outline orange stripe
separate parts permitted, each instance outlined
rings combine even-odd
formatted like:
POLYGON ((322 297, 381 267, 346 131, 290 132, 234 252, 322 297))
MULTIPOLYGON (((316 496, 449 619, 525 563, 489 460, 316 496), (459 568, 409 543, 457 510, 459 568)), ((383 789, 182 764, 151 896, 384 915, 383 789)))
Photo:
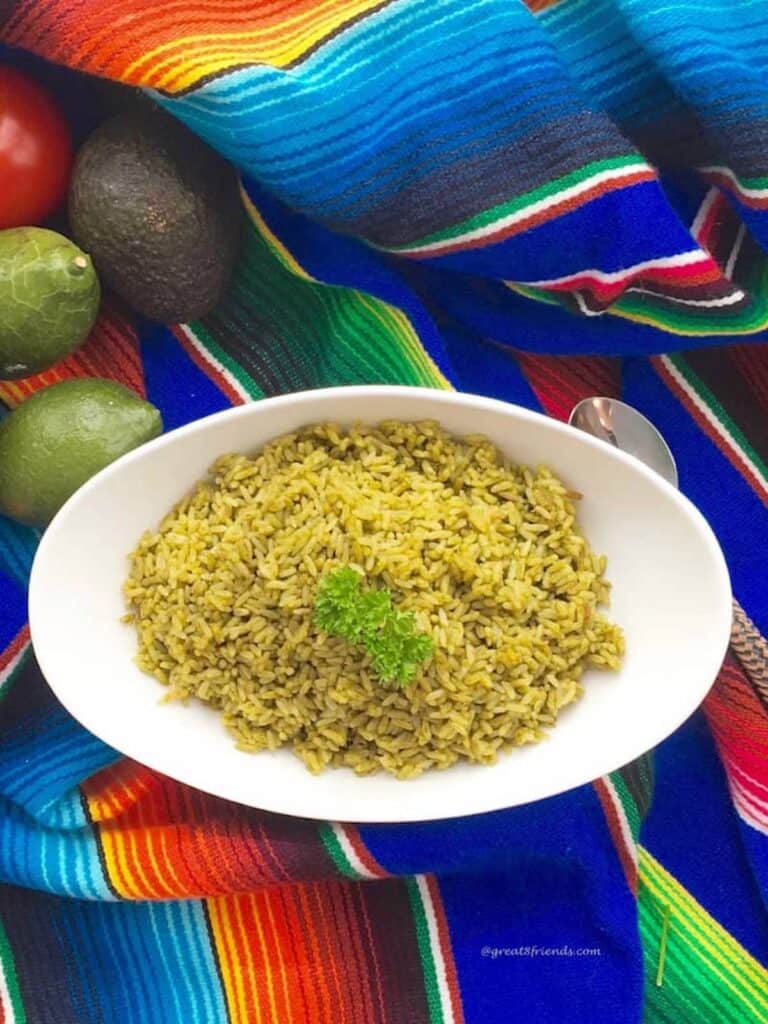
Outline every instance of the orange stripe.
POLYGON ((304 1016, 297 1019, 315 1022, 322 1020, 317 997, 317 987, 314 982, 315 967, 307 949, 305 941, 308 934, 303 917, 299 912, 298 904, 299 898, 299 887, 293 888, 282 887, 275 893, 280 896, 284 912, 285 927, 293 950, 293 961, 295 968, 293 975, 296 986, 297 994, 301 1000, 304 1016))
POLYGON ((238 952, 238 959, 236 967, 241 977, 245 1012, 243 1020, 251 1024, 261 1024, 263 1019, 260 988, 256 983, 262 972, 258 969, 255 947, 256 930, 255 925, 258 914, 253 905, 254 899, 252 894, 233 895, 230 905, 234 922, 233 934, 236 941, 238 952))
POLYGON ((276 1021, 291 1020, 290 1012, 291 1004, 289 996, 288 981, 285 967, 287 958, 276 922, 273 906, 274 896, 270 890, 264 890, 262 895, 270 931, 270 939, 280 978, 280 988, 281 1000, 275 995, 275 1007, 276 1021))
POLYGON ((312 919, 311 907, 308 900, 305 886, 299 886, 296 894, 303 913, 305 932, 309 939, 316 975, 316 986, 320 993, 322 999, 324 1016, 317 1019, 324 1020, 332 1020, 331 1011, 332 1006, 322 967, 322 959, 318 945, 315 923, 312 919))
POLYGON ((233 1024, 252 1024, 245 1015, 246 1004, 236 940, 233 933, 234 927, 230 907, 232 896, 222 896, 207 900, 207 904, 214 945, 220 969, 229 1021, 233 1024))

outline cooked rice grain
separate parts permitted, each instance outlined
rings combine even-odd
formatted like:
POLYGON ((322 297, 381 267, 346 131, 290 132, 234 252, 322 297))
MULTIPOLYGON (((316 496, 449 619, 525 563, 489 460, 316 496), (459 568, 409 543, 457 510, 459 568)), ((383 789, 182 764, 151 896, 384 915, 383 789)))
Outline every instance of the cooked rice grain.
POLYGON ((226 455, 216 462, 209 478, 173 510, 154 533, 146 533, 133 553, 125 593, 139 637, 138 665, 168 686, 170 698, 196 697, 218 709, 242 750, 255 751, 289 745, 313 773, 330 766, 348 766, 361 775, 383 769, 405 779, 465 759, 490 765, 501 751, 539 740, 562 708, 582 695, 581 676, 588 665, 615 670, 623 652, 622 632, 597 610, 608 597, 604 559, 594 554, 576 525, 572 493, 550 472, 507 464, 494 445, 481 436, 451 437, 437 423, 384 421, 377 427, 357 425, 348 431, 327 422, 274 440, 252 457, 226 455), (313 624, 313 607, 320 575, 348 563, 365 572, 365 586, 390 587, 397 607, 414 613, 419 628, 434 637, 435 654, 413 681, 402 689, 387 688, 372 674, 366 654, 341 639, 325 635, 313 624))

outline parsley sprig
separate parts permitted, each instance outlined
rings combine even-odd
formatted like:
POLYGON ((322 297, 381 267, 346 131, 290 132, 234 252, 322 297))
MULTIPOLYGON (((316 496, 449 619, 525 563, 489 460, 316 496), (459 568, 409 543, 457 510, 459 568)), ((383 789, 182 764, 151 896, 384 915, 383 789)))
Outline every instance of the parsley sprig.
POLYGON ((393 606, 391 593, 385 589, 362 590, 362 576, 352 567, 344 566, 326 575, 321 579, 315 603, 315 623, 328 634, 341 637, 352 644, 363 646, 370 657, 373 670, 384 683, 404 685, 412 679, 420 665, 432 655, 434 647, 433 639, 426 634, 418 632, 413 614, 400 611, 393 606))

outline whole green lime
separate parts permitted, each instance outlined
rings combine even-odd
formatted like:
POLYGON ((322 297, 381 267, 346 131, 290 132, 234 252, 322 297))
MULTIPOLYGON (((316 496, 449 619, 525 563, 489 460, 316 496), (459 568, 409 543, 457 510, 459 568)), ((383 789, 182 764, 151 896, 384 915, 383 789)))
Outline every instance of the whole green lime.
POLYGON ((120 456, 158 435, 163 428, 160 413, 154 406, 140 399, 131 391, 114 381, 92 378, 83 378, 61 382, 39 391, 9 414, 0 424, 0 513, 30 525, 44 526, 72 494, 93 475, 120 456))
POLYGON ((78 347, 86 338, 97 316, 100 297, 99 283, 90 258, 68 239, 54 231, 33 227, 0 230, 0 379, 14 379, 28 376, 46 369, 78 347))

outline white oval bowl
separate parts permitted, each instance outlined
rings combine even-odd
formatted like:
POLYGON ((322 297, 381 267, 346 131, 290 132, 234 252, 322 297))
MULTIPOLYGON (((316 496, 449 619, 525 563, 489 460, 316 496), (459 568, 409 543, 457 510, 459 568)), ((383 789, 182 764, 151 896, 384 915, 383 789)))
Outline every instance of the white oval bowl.
POLYGON ((298 816, 364 822, 429 820, 495 810, 545 798, 590 781, 625 764, 660 743, 694 711, 709 690, 725 654, 731 625, 731 594, 726 564, 712 531, 694 505, 642 463, 574 429, 530 411, 490 399, 425 389, 393 387, 349 387, 305 392, 262 401, 217 414, 167 434, 116 461, 84 485, 60 511, 43 536, 33 566, 29 596, 31 632, 40 667, 59 700, 90 731, 121 752, 166 775, 210 793, 254 807, 298 816), (451 433, 485 433, 511 460, 532 465, 544 463, 584 497, 579 504, 579 523, 595 551, 608 555, 607 577, 613 584, 610 614, 625 630, 628 651, 618 673, 586 672, 584 697, 564 711, 546 741, 502 754, 494 766, 460 764, 404 782, 383 774, 359 778, 347 769, 333 769, 314 777, 290 751, 239 753, 215 711, 201 704, 160 703, 165 689, 134 666, 135 629, 118 621, 125 610, 121 590, 128 569, 127 552, 202 478, 219 454, 255 451, 265 442, 302 425, 324 421, 375 423, 385 418, 438 420, 451 433))

